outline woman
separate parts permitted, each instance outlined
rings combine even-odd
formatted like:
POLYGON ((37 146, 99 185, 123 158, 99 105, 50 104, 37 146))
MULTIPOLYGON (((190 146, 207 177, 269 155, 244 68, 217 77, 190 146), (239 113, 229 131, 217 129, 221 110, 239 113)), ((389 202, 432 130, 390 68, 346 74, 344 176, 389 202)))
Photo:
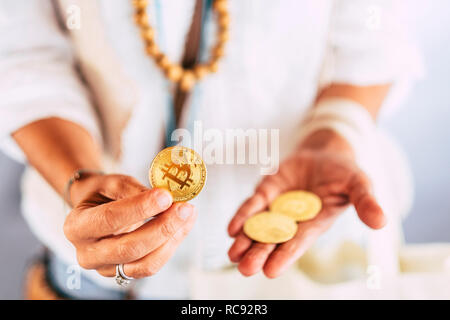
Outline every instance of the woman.
MULTIPOLYGON (((326 231, 349 205, 355 208, 360 220, 372 229, 385 226, 388 211, 372 193, 369 168, 382 168, 383 176, 393 177, 373 156, 386 151, 373 124, 388 94, 393 96, 417 72, 417 64, 401 29, 395 1, 361 1, 343 0, 305 1, 153 1, 55 1, 39 0, 24 2, 8 0, 0 4, 4 17, 0 40, 2 78, 0 82, 3 150, 29 163, 23 182, 23 209, 27 222, 49 251, 46 266, 46 281, 53 295, 68 298, 124 299, 129 292, 120 289, 110 277, 115 277, 117 266, 124 266, 119 275, 141 279, 132 290, 138 298, 189 298, 189 271, 193 265, 206 272, 220 270, 229 263, 226 252, 242 274, 248 277, 261 271, 270 279, 279 276, 326 231), (170 194, 162 189, 149 189, 145 186, 149 164, 158 151, 171 142, 170 137, 176 127, 192 129, 194 121, 200 121, 205 129, 279 129, 281 163, 276 174, 261 178, 258 166, 227 166, 216 164, 208 166, 208 185, 192 203, 173 203, 170 194), (252 243, 241 231, 243 223, 249 216, 262 210, 280 193, 290 189, 308 189, 322 197, 324 208, 317 218, 301 226, 293 239, 279 246, 252 243), (72 270, 78 263, 82 268, 80 285, 71 285, 72 270), (73 207, 67 217, 62 207, 62 198, 73 207), (187 237, 197 219, 196 237, 187 237), (224 230, 231 218, 227 232, 235 239, 232 245, 224 230), (199 64, 206 67, 200 75, 199 64)), ((339 237, 355 234, 354 215, 340 218, 339 237)), ((393 183, 377 187, 401 199, 403 193, 391 192, 393 183)), ((400 168, 385 154, 393 172, 400 168)))

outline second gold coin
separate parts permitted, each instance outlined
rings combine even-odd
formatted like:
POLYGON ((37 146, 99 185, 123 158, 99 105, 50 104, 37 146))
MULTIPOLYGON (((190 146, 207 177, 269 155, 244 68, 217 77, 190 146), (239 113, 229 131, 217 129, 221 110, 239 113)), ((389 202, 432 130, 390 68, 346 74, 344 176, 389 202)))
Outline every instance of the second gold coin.
POLYGON ((270 211, 279 213, 287 216, 299 222, 310 220, 316 217, 316 215, 321 211, 322 205, 320 198, 312 192, 304 191, 291 191, 284 193, 278 197, 271 203, 270 207, 270 211))

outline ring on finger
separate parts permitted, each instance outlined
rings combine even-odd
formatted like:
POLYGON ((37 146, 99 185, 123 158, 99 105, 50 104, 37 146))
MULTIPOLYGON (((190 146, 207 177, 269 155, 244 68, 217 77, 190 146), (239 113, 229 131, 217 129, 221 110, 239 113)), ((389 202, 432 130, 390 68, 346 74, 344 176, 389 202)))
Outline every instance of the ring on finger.
POLYGON ((129 285, 130 281, 134 279, 133 277, 130 277, 125 274, 124 269, 124 264, 117 264, 116 267, 116 273, 115 277, 116 283, 120 286, 125 287, 129 285))

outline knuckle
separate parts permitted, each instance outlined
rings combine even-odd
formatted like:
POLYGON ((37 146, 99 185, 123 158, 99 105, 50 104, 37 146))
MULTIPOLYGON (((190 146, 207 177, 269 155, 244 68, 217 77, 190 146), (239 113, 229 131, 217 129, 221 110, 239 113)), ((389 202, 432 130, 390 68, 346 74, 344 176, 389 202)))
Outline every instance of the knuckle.
POLYGON ((142 263, 135 266, 133 271, 130 275, 136 279, 141 278, 149 277, 154 275, 153 271, 148 268, 147 264, 143 263, 142 263))
POLYGON ((168 221, 161 225, 161 235, 166 238, 172 238, 176 231, 176 229, 174 226, 172 222, 168 221))
MULTIPOLYGON (((190 230, 190 228, 182 228, 182 230, 180 230, 174 238, 175 238, 175 240, 180 242, 182 240, 189 234, 190 230)), ((176 244, 178 245, 181 243, 176 244)))
POLYGON ((249 206, 255 207, 259 207, 266 203, 266 195, 258 190, 249 200, 249 206))
POLYGON ((87 270, 95 268, 94 267, 92 263, 91 263, 86 255, 79 251, 77 253, 77 259, 78 263, 83 269, 87 269, 87 270))
POLYGON ((280 253, 285 255, 288 256, 293 256, 298 250, 300 248, 296 242, 290 242, 284 244, 286 245, 280 248, 280 253))
POLYGON ((72 241, 73 233, 73 228, 70 221, 69 222, 69 217, 67 217, 64 223, 63 227, 63 231, 66 238, 70 241, 72 241))
POLYGON ((270 176, 266 178, 265 178, 263 182, 256 188, 254 196, 252 200, 253 200, 252 205, 260 207, 264 204, 270 203, 275 190, 279 189, 278 188, 277 186, 278 184, 274 177, 270 176))
POLYGON ((176 234, 177 234, 177 239, 182 239, 186 237, 190 232, 193 226, 193 224, 183 226, 176 234))
POLYGON ((144 264, 143 269, 144 272, 146 277, 153 276, 157 274, 161 268, 162 266, 160 259, 157 259, 155 258, 150 261, 144 264))
POLYGON ((69 241, 72 242, 76 241, 77 237, 77 229, 74 220, 73 215, 72 213, 67 216, 63 226, 63 230, 64 234, 69 241))
POLYGON ((139 270, 139 277, 143 277, 142 278, 146 277, 150 277, 155 275, 157 273, 151 269, 146 265, 143 265, 139 270))
POLYGON ((102 216, 101 223, 105 224, 106 227, 110 230, 116 230, 120 227, 112 209, 109 205, 106 205, 103 212, 102 216))
POLYGON ((147 201, 137 201, 134 206, 134 208, 136 216, 141 218, 144 219, 146 218, 147 204, 146 206, 147 201))
POLYGON ((267 180, 263 183, 264 184, 259 185, 255 191, 257 197, 253 198, 253 203, 251 204, 257 204, 259 199, 256 198, 259 197, 260 197, 264 199, 265 200, 269 199, 270 195, 270 187, 272 186, 271 181, 267 180))
POLYGON ((121 190, 125 189, 129 184, 130 183, 130 179, 126 176, 119 176, 117 180, 118 185, 121 190))
POLYGON ((110 176, 108 180, 109 180, 107 184, 109 189, 113 191, 115 193, 119 193, 125 189, 128 184, 128 180, 125 176, 117 175, 114 175, 110 176))
POLYGON ((129 256, 131 251, 130 248, 129 243, 128 245, 127 241, 122 241, 117 245, 116 250, 116 255, 119 260, 121 260, 125 259, 129 256))
POLYGON ((139 257, 141 252, 140 248, 141 247, 132 241, 127 239, 128 240, 121 240, 117 246, 116 252, 118 260, 125 261, 131 259, 137 258, 139 257))
POLYGON ((257 193, 260 191, 267 189, 268 185, 272 184, 274 181, 274 176, 269 175, 269 176, 264 177, 260 182, 255 189, 255 193, 257 193))
POLYGON ((124 175, 122 176, 121 177, 124 182, 125 183, 129 185, 140 185, 140 182, 135 178, 131 176, 124 175))
POLYGON ((113 190, 118 190, 119 188, 120 181, 118 180, 116 176, 110 176, 107 183, 108 187, 109 188, 113 190))
POLYGON ((367 175, 362 171, 361 170, 357 172, 354 177, 355 183, 360 184, 364 186, 370 186, 371 184, 371 182, 367 175))

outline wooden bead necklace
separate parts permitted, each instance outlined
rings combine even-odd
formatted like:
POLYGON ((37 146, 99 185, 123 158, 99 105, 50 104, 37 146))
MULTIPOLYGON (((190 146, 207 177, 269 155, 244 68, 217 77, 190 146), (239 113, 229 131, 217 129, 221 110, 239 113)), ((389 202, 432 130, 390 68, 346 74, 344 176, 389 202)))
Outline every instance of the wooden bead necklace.
POLYGON ((167 56, 159 48, 155 40, 156 35, 154 28, 150 26, 147 10, 148 0, 133 0, 133 5, 135 9, 135 21, 140 30, 142 38, 145 44, 146 52, 154 60, 156 64, 163 72, 167 79, 174 83, 178 84, 183 91, 190 91, 196 83, 209 73, 217 72, 218 68, 218 62, 224 56, 225 45, 229 38, 229 29, 230 17, 228 11, 228 5, 227 0, 214 0, 213 5, 213 9, 215 13, 218 26, 217 31, 217 39, 215 44, 212 48, 209 61, 204 63, 198 63, 191 69, 184 69, 180 64, 171 62, 167 56))

